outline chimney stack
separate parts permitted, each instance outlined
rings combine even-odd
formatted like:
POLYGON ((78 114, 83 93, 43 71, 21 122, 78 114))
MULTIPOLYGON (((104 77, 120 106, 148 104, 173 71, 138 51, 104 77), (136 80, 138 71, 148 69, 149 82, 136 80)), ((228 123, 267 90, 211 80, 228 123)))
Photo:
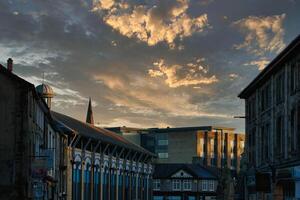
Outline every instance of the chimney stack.
POLYGON ((7 70, 11 72, 13 71, 13 61, 10 57, 7 61, 7 70))

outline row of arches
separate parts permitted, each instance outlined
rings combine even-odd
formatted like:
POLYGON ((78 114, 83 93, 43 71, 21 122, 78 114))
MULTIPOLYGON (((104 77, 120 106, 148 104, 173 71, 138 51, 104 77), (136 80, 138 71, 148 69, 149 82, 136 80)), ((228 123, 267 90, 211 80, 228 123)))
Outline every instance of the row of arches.
POLYGON ((151 190, 152 182, 150 173, 139 172, 131 170, 125 169, 121 169, 109 167, 111 163, 107 163, 100 165, 100 160, 95 160, 94 164, 92 164, 91 160, 88 156, 82 163, 79 156, 75 157, 72 168, 72 199, 75 200, 141 200, 151 200, 151 190))

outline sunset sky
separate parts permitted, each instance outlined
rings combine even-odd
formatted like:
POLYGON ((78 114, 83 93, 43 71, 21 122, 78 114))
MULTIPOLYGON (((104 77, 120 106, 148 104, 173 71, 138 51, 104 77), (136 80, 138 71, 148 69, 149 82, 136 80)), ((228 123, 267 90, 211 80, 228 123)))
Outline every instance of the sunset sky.
POLYGON ((147 0, 0 0, 0 63, 5 65, 8 56, 14 59, 14 73, 35 84, 42 84, 44 72, 45 83, 53 87, 56 95, 53 100, 53 110, 72 116, 81 120, 85 120, 89 97, 93 99, 95 121, 101 126, 162 127, 213 125, 236 127, 238 131, 244 132, 244 119, 233 119, 233 115, 244 115, 244 102, 237 98, 238 93, 292 40, 300 33, 300 0, 294 0, 147 0))

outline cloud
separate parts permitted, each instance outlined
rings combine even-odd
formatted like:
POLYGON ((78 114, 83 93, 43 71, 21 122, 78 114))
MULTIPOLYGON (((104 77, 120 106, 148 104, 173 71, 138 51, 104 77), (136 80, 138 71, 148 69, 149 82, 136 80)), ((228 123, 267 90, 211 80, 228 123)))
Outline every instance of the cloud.
MULTIPOLYGON (((63 107, 80 106, 87 105, 88 99, 88 98, 82 96, 79 91, 74 90, 70 88, 68 88, 68 84, 60 81, 51 81, 54 77, 58 75, 58 73, 56 72, 48 72, 46 73, 45 74, 45 79, 37 77, 38 76, 22 76, 21 74, 21 77, 28 81, 32 83, 36 86, 42 83, 43 83, 47 84, 51 86, 54 92, 55 96, 52 101, 55 106, 63 108, 63 107)), ((94 103, 94 106, 97 106, 97 103, 94 103)))
POLYGON ((235 73, 233 73, 229 74, 229 76, 230 80, 234 80, 238 78, 239 76, 239 75, 235 73))
POLYGON ((253 61, 243 64, 246 66, 252 65, 253 66, 257 66, 260 71, 264 69, 270 61, 265 58, 263 58, 263 59, 255 61, 253 61))
POLYGON ((249 52, 261 56, 266 53, 271 52, 279 53, 285 46, 284 39, 284 34, 285 32, 283 26, 283 22, 286 17, 286 13, 281 15, 276 15, 264 17, 252 16, 234 22, 234 26, 240 27, 241 32, 245 34, 245 38, 243 43, 234 45, 235 49, 245 49, 249 52))
MULTIPOLYGON (((190 17, 187 13, 187 9, 189 8, 189 4, 188 0, 173 0, 161 1, 156 5, 138 5, 132 6, 126 3, 122 3, 109 0, 99 0, 94 2, 94 6, 93 11, 99 11, 106 14, 103 15, 103 21, 108 25, 121 34, 129 38, 136 38, 141 41, 146 42, 149 46, 153 46, 161 42, 166 42, 170 48, 175 48, 175 40, 178 39, 182 40, 183 38, 188 37, 198 32, 203 32, 206 27, 208 27, 208 19, 206 13, 194 18, 190 17)), ((182 44, 179 49, 179 50, 183 49, 182 44)))
POLYGON ((211 84, 218 82, 218 80, 215 75, 209 76, 204 76, 208 73, 208 69, 201 64, 199 63, 189 63, 184 66, 175 64, 176 65, 166 65, 164 60, 162 59, 153 64, 155 68, 156 69, 152 69, 148 70, 148 73, 152 78, 161 77, 165 79, 165 83, 171 88, 175 88, 183 86, 208 85, 211 84))
POLYGON ((13 46, 16 44, 7 44, 5 45, 0 43, 0 51, 2 55, 1 56, 5 58, 13 57, 14 63, 20 64, 24 66, 30 66, 38 68, 42 65, 49 65, 51 59, 63 58, 68 55, 67 54, 66 52, 60 51, 51 51, 43 49, 31 49, 30 46, 20 44, 17 46, 13 46), (12 57, 14 56, 12 55, 18 55, 16 56, 12 57))
MULTIPOLYGON (((151 117, 180 117, 184 116, 187 117, 230 118, 229 115, 221 113, 207 112, 205 107, 201 106, 201 104, 191 102, 191 94, 177 91, 169 90, 169 87, 162 86, 160 82, 156 81, 152 81, 151 77, 141 77, 136 75, 130 74, 130 79, 124 79, 116 74, 104 74, 94 75, 94 80, 98 83, 103 84, 109 88, 112 91, 106 94, 105 98, 114 103, 114 109, 120 109, 128 115, 130 114, 134 114, 151 117)), ((202 91, 196 93, 208 96, 211 90, 207 89, 202 91)))

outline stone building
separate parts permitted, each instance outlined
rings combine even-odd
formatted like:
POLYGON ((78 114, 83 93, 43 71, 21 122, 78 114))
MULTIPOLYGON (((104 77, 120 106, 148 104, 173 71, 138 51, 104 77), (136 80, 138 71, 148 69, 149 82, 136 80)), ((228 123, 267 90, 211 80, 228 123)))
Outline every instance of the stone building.
POLYGON ((65 180, 63 176, 63 171, 59 166, 62 162, 61 150, 66 139, 64 135, 57 130, 54 124, 48 107, 43 98, 51 99, 53 94, 51 90, 45 91, 50 88, 46 85, 38 86, 38 93, 34 86, 30 83, 17 76, 13 72, 13 60, 8 58, 7 67, 0 65, 0 159, 0 199, 47 199, 56 199, 61 196, 64 190, 65 180))
POLYGON ((246 109, 246 155, 248 163, 248 170, 246 199, 268 198, 269 199, 300 199, 300 159, 299 155, 300 149, 300 36, 299 36, 287 46, 239 95, 240 98, 245 99, 246 109))
POLYGON ((216 199, 217 195, 218 180, 218 176, 213 172, 205 168, 201 165, 197 164, 157 164, 155 167, 155 171, 153 177, 153 200, 162 200, 166 199, 171 200, 205 200, 216 199))

